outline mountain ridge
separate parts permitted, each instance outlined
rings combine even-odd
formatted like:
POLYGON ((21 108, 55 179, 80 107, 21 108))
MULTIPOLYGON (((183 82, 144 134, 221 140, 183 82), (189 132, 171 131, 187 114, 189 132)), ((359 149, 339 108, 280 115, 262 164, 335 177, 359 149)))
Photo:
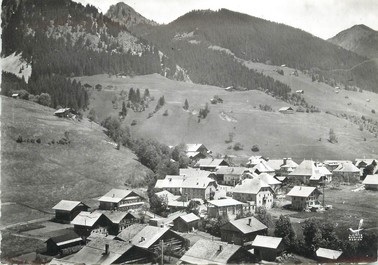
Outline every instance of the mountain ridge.
POLYGON ((340 46, 346 49, 366 57, 373 58, 378 58, 378 31, 375 30, 363 24, 359 24, 351 27, 340 32, 333 37, 327 40, 332 43, 340 46))
POLYGON ((154 26, 158 25, 158 23, 152 20, 146 18, 131 7, 123 2, 120 2, 114 5, 111 5, 105 15, 114 21, 119 23, 129 28, 139 24, 144 24, 154 26))

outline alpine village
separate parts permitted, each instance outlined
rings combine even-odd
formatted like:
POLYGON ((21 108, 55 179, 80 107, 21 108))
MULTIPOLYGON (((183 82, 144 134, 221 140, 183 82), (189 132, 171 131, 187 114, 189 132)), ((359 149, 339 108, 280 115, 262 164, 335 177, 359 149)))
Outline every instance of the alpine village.
POLYGON ((324 40, 302 30, 226 9, 213 10, 193 10, 167 24, 159 24, 146 18, 124 3, 113 5, 104 13, 94 6, 67 0, 2 0, 1 97, 1 262, 7 264, 246 264, 372 263, 377 261, 378 217, 378 56, 378 32, 364 25, 356 25, 341 32, 331 39, 324 40))

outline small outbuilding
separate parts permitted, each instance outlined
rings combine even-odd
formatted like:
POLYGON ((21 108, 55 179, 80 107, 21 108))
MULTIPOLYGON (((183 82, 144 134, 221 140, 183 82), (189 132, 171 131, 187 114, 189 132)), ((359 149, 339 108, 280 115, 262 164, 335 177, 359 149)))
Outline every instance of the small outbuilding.
POLYGON ((295 112, 293 108, 291 107, 283 107, 279 109, 279 112, 285 114, 293 114, 295 112))
POLYGON ((342 251, 335 250, 324 248, 319 248, 316 252, 316 254, 318 261, 322 263, 331 262, 335 262, 340 259, 340 258, 343 253, 342 251))
POLYGON ((20 95, 18 94, 20 93, 13 93, 11 96, 13 97, 11 98, 18 99, 20 95))
POLYGON ((182 215, 173 220, 173 225, 174 223, 173 230, 180 232, 190 232, 198 229, 200 218, 196 215, 193 213, 188 213, 190 214, 182 215))
POLYGON ((79 213, 83 211, 87 211, 90 207, 83 203, 79 201, 62 200, 52 208, 55 212, 55 220, 59 222, 68 223, 70 223, 79 213))
POLYGON ((65 251, 70 252, 68 249, 70 249, 72 253, 76 247, 76 252, 80 249, 82 244, 84 243, 82 238, 76 233, 72 230, 71 229, 67 229, 60 235, 59 235, 49 238, 46 242, 45 240, 47 252, 51 255, 63 254, 65 251))
POLYGON ((54 112, 54 115, 61 118, 65 118, 68 117, 69 113, 70 115, 71 109, 69 108, 61 108, 54 112))
POLYGON ((283 238, 269 236, 257 235, 255 239, 252 244, 252 246, 254 249, 254 253, 260 260, 271 261, 275 261, 276 257, 280 255, 284 250, 284 245, 282 239, 283 238))
POLYGON ((83 211, 78 214, 71 222, 74 226, 74 231, 81 236, 88 237, 92 232, 105 234, 108 233, 108 229, 111 225, 111 221, 103 214, 99 212, 85 212, 83 211))
POLYGON ((373 174, 375 175, 367 175, 363 182, 361 183, 365 185, 365 189, 370 190, 374 190, 378 191, 378 174, 373 174))

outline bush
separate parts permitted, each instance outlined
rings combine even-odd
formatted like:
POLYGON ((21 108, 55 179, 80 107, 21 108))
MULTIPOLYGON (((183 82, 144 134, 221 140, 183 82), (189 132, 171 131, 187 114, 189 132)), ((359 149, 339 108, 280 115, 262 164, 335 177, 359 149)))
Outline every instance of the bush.
POLYGON ((153 113, 149 113, 147 119, 151 118, 152 116, 153 118, 153 113))
POLYGON ((39 138, 35 141, 40 144, 41 143, 41 139, 39 138))
POLYGON ((131 126, 133 126, 137 124, 137 122, 138 121, 134 120, 131 122, 131 126))
POLYGON ((23 139, 21 135, 19 136, 18 137, 16 140, 17 143, 22 143, 23 141, 23 139))
POLYGON ((163 116, 168 116, 168 110, 164 110, 166 111, 163 113, 163 116))
POLYGON ((251 149, 252 152, 256 152, 260 151, 259 148, 259 146, 257 145, 253 145, 251 149))
POLYGON ((236 151, 243 150, 243 145, 239 142, 238 142, 234 144, 233 149, 236 151))
POLYGON ((375 109, 372 109, 371 111, 374 115, 375 113, 375 109))

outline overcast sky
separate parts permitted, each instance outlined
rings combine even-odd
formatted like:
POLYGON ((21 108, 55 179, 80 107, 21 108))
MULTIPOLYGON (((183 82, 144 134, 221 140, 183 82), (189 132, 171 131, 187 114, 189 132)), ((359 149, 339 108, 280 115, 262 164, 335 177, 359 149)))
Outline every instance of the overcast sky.
MULTIPOLYGON (((364 24, 378 31, 378 0, 124 0, 124 2, 129 5, 142 15, 159 23, 168 23, 180 16, 194 9, 209 9, 216 10, 220 8, 224 8, 262 18, 268 20, 285 24, 302 29, 324 39, 332 37, 339 32, 352 26, 358 24, 364 24)), ((85 4, 89 3, 97 7, 104 13, 108 10, 109 6, 120 2, 120 0, 74 0, 85 4)))

